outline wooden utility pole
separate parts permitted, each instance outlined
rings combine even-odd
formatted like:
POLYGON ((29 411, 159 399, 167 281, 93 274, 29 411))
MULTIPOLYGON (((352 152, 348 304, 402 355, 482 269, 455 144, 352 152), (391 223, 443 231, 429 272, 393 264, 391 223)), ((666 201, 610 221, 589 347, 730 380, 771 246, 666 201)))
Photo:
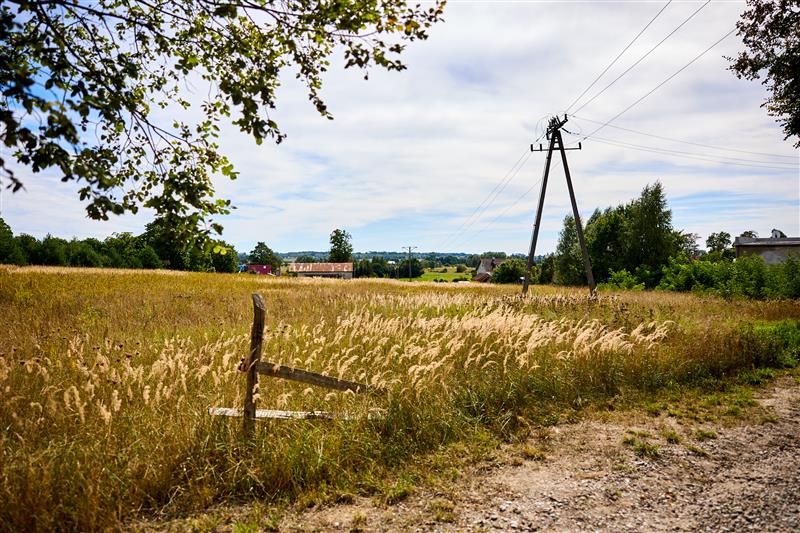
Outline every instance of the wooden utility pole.
MULTIPOLYGON (((560 130, 568 120, 566 114, 562 120, 557 117, 551 117, 547 130, 547 137, 550 141, 547 153, 535 222, 533 229, 527 262, 527 267, 524 278, 522 291, 523 295, 528 292, 530 272, 534 264, 534 260, 546 190, 553 153, 557 146, 561 156, 572 207, 578 238, 582 252, 585 270, 591 295, 595 294, 596 286, 593 276, 590 259, 586 245, 581 221, 578 209, 566 156, 566 150, 581 150, 581 144, 576 148, 565 148, 560 130)), ((540 143, 538 150, 531 144, 531 151, 545 151, 540 143)))
MULTIPOLYGON (((411 281, 412 267, 411 263, 412 259, 412 250, 418 248, 415 246, 406 246, 402 249, 407 250, 408 254, 408 267, 409 281, 411 281)), ((398 279, 399 277, 399 272, 398 274, 398 279)))

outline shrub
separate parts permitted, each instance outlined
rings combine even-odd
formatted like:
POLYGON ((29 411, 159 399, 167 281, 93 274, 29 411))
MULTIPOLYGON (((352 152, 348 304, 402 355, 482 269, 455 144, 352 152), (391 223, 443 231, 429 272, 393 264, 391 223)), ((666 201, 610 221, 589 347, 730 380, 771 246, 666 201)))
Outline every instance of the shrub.
POLYGON ((645 286, 645 283, 641 283, 635 276, 625 269, 622 269, 618 271, 611 270, 609 281, 605 286, 610 288, 634 290, 639 291, 644 290, 645 286))

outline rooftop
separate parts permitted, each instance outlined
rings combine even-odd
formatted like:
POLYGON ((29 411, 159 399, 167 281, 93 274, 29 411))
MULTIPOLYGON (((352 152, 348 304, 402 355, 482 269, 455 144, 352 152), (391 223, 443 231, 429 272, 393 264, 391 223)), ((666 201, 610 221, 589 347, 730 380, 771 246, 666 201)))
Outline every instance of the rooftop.
POLYGON ((345 273, 353 271, 353 262, 348 263, 290 263, 288 266, 288 271, 298 273, 345 273))
POLYGON ((800 246, 800 237, 772 238, 760 238, 736 237, 734 243, 735 246, 800 246))

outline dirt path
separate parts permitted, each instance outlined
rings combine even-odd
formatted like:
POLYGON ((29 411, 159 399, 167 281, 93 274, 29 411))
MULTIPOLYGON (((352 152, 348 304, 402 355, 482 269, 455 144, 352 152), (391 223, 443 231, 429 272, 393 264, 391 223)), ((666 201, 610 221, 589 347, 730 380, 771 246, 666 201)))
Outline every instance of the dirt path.
POLYGON ((545 460, 513 461, 517 464, 465 474, 453 490, 438 494, 421 491, 395 506, 380 507, 368 499, 286 517, 280 527, 281 531, 401 531, 750 531, 800 531, 800 386, 792 377, 780 378, 757 395, 758 402, 774 415, 730 427, 700 424, 688 429, 667 416, 643 417, 627 423, 586 421, 552 430, 545 442, 535 441, 532 445, 545 445, 545 460), (672 430, 681 435, 681 443, 666 443, 666 432, 672 430))

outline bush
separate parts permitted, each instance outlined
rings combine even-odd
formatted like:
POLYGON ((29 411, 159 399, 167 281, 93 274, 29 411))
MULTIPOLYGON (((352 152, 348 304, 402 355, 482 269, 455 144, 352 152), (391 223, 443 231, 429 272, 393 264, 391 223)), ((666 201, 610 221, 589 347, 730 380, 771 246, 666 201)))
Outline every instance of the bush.
POLYGON ((491 277, 491 282, 496 283, 518 283, 525 274, 527 266, 523 260, 515 258, 504 261, 493 270, 491 277))
POLYGON ((775 265, 766 265, 760 256, 741 257, 732 262, 723 261, 717 262, 689 260, 686 256, 679 256, 670 259, 668 266, 664 267, 662 280, 657 288, 661 290, 705 292, 719 295, 728 298, 736 297, 759 298, 800 298, 800 260, 792 256, 783 263, 775 265))
POLYGON ((605 287, 615 289, 623 289, 639 291, 644 290, 645 286, 645 283, 641 283, 637 278, 625 269, 617 271, 610 270, 610 277, 608 283, 604 284, 605 287))

